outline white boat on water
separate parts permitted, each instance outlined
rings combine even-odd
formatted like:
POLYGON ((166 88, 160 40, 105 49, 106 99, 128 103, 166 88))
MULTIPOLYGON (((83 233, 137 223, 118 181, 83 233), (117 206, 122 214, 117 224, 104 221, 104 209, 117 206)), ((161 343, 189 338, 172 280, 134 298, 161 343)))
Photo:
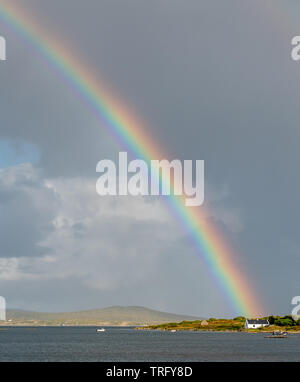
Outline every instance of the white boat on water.
POLYGON ((174 329, 172 330, 170 331, 172 332, 176 332, 176 330, 174 329))
POLYGON ((98 332, 105 332, 105 329, 103 328, 95 330, 98 332))

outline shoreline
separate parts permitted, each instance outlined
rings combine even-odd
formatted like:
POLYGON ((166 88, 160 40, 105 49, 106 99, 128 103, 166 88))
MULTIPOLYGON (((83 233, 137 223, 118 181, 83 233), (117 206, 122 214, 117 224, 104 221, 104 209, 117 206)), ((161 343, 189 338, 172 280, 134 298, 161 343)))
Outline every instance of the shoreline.
MULTIPOLYGON (((44 324, 22 323, 15 324, 6 324, 0 324, 0 331, 10 328, 16 328, 29 327, 33 328, 50 327, 74 327, 103 327, 132 328, 135 330, 156 331, 161 332, 169 332, 171 333, 173 329, 177 332, 185 332, 222 333, 244 333, 251 334, 256 333, 265 334, 269 334, 274 332, 274 330, 261 330, 253 329, 231 330, 229 329, 225 330, 203 329, 183 329, 159 328, 155 328, 147 327, 143 325, 129 324, 114 324, 110 323, 102 324, 88 324, 84 323, 80 324, 44 324)), ((300 334, 300 330, 287 330, 286 332, 289 334, 300 334)))
POLYGON ((139 329, 145 326, 144 324, 127 323, 121 324, 123 323, 66 323, 62 324, 44 323, 38 324, 40 323, 23 322, 25 323, 1 323, 0 326, 0 332, 2 328, 15 327, 131 327, 139 329))
MULTIPOLYGON (((200 332, 227 333, 259 333, 263 334, 265 333, 267 334, 272 333, 278 331, 273 329, 267 330, 248 329, 230 330, 231 329, 224 330, 204 329, 197 329, 169 328, 162 329, 162 328, 141 327, 137 327, 134 329, 139 330, 149 330, 167 332, 172 332, 170 331, 174 330, 177 332, 200 332)), ((300 330, 284 330, 289 334, 300 334, 300 330)))
MULTIPOLYGON (((0 332, 7 329, 12 328, 24 328, 28 327, 33 328, 45 328, 50 327, 54 328, 56 327, 65 328, 88 327, 92 328, 101 327, 131 328, 135 330, 155 331, 162 332, 169 332, 171 333, 173 329, 160 329, 148 328, 140 326, 134 325, 122 325, 112 324, 108 325, 84 324, 77 324, 71 325, 73 324, 63 325, 44 324, 40 325, 27 323, 25 324, 4 325, 0 325, 0 332)), ((192 332, 215 333, 239 333, 252 334, 256 333, 265 334, 270 334, 274 332, 274 330, 268 330, 261 331, 253 329, 247 330, 224 330, 202 329, 198 330, 190 329, 174 329, 177 332, 192 332)), ((292 331, 287 331, 288 334, 300 334, 300 331, 294 331, 290 330, 292 331)))

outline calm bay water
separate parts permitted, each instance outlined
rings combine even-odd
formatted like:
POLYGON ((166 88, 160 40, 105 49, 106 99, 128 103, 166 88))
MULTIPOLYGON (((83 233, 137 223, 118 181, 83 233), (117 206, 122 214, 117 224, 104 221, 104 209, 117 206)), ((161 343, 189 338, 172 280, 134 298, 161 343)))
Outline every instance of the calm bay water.
POLYGON ((300 361, 300 335, 292 334, 286 339, 270 339, 264 338, 264 334, 256 333, 223 333, 201 332, 180 332, 172 333, 168 332, 135 330, 133 328, 107 327, 105 332, 96 333, 96 327, 11 327, 5 328, 1 327, 0 332, 0 361, 60 361, 64 362, 81 361, 99 362, 104 361, 232 361, 300 361))

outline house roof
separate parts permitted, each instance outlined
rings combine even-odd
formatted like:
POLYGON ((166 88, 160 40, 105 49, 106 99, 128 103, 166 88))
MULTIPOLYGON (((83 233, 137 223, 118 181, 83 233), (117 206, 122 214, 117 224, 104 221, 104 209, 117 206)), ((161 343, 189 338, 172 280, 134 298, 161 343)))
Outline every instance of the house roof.
POLYGON ((268 320, 262 320, 256 319, 258 320, 247 320, 248 324, 267 324, 268 326, 269 322, 268 320))

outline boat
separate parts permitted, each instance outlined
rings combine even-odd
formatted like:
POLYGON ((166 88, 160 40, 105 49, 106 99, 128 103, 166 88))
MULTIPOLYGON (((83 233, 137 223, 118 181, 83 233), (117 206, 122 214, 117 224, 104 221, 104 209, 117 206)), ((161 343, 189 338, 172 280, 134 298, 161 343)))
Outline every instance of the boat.
POLYGON ((176 332, 176 330, 174 329, 172 330, 170 331, 172 332, 176 332))
POLYGON ((103 328, 95 330, 98 332, 105 332, 105 329, 103 328))
POLYGON ((287 338, 287 332, 279 331, 274 331, 271 335, 267 336, 264 337, 266 338, 287 338))

